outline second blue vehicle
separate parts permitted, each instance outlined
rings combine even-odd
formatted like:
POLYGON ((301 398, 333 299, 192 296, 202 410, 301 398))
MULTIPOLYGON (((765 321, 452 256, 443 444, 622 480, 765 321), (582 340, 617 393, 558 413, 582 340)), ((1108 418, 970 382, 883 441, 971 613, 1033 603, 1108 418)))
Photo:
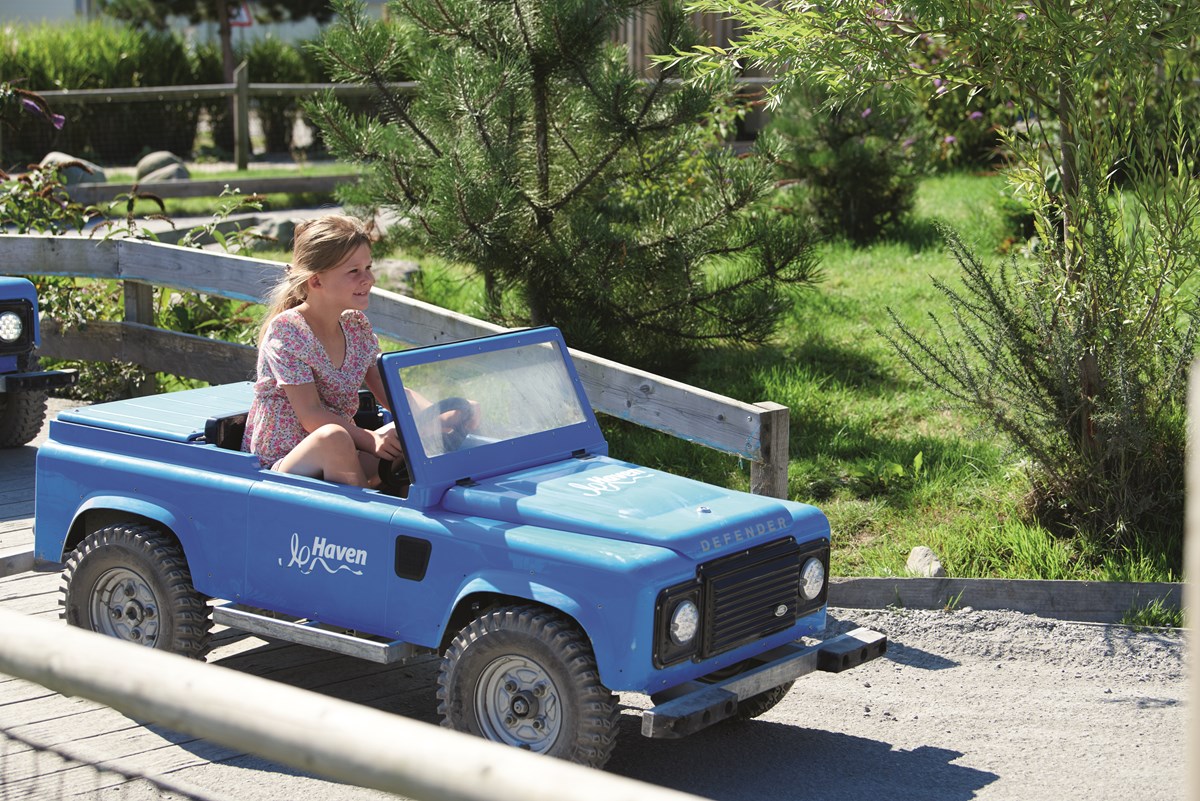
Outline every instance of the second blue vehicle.
POLYGON ((385 354, 379 359, 393 415, 365 404, 360 417, 368 425, 393 417, 405 448, 405 464, 390 465, 380 489, 360 489, 267 470, 239 447, 252 387, 245 383, 114 402, 60 413, 37 460, 36 546, 39 559, 64 563, 64 615, 69 623, 149 646, 203 658, 212 623, 386 663, 434 652, 442 657, 436 697, 444 724, 499 742, 593 766, 606 763, 618 732, 617 692, 649 694, 652 705, 641 714, 643 735, 679 738, 727 718, 755 718, 780 701, 796 679, 815 670, 842 671, 884 654, 887 638, 864 628, 824 641, 830 534, 827 518, 813 506, 728 490, 612 458, 558 330, 543 328, 385 354), (444 410, 474 407, 471 430, 445 427, 444 410))

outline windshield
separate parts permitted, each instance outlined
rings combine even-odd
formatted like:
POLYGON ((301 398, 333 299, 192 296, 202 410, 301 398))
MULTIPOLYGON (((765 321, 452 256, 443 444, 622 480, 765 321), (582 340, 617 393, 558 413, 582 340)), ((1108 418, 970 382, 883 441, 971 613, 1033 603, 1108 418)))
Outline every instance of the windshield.
POLYGON ((582 407, 558 348, 553 343, 543 342, 402 367, 399 373, 425 455, 430 457, 527 436, 585 422, 589 417, 582 407))

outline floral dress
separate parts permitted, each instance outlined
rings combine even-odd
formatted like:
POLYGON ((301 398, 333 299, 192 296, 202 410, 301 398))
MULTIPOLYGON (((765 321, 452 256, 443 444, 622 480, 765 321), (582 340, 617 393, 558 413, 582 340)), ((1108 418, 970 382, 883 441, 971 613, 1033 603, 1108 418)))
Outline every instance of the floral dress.
POLYGON ((315 384, 321 401, 329 411, 350 421, 358 408, 358 394, 368 370, 380 353, 380 346, 367 318, 361 311, 349 310, 342 313, 340 320, 346 344, 345 359, 340 367, 335 367, 323 347, 298 309, 288 309, 271 320, 259 351, 253 401, 248 416, 242 449, 257 454, 264 466, 272 466, 286 455, 307 435, 283 389, 287 385, 315 384))

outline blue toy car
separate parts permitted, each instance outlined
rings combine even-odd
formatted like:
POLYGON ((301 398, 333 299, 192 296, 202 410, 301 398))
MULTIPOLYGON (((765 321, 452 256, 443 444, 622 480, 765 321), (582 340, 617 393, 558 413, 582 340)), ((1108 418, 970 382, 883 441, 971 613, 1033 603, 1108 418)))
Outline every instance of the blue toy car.
MULTIPOLYGON (((493 740, 594 766, 604 765, 613 748, 618 716, 616 691, 650 694, 654 706, 642 714, 643 735, 678 738, 726 718, 757 716, 779 702, 796 678, 815 670, 840 671, 884 654, 886 637, 864 629, 821 642, 803 642, 825 632, 829 534, 826 516, 812 506, 727 490, 612 458, 558 330, 541 328, 384 354, 379 361, 407 464, 390 466, 382 489, 360 489, 262 469, 256 456, 238 451, 252 389, 248 382, 91 406, 59 414, 37 459, 36 548, 39 559, 64 562, 64 616, 70 623, 145 645, 202 658, 213 621, 254 633, 389 663, 432 652, 443 655, 436 696, 445 725, 493 740), (469 405, 476 410, 471 430, 446 428, 444 411, 469 405)), ((367 403, 361 419, 380 421, 384 413, 367 403)))
POLYGON ((76 380, 74 371, 38 371, 35 352, 40 343, 40 335, 37 296, 34 285, 24 278, 0 276, 0 447, 6 448, 24 445, 33 439, 42 428, 48 391, 70 385, 76 380))

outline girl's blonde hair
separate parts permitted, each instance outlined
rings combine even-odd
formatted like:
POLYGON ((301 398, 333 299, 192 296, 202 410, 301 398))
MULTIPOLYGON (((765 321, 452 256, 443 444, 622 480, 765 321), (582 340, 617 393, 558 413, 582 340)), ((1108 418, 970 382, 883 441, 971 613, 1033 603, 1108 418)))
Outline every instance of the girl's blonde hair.
POLYGON ((357 219, 346 215, 331 214, 299 223, 295 227, 293 238, 293 257, 284 274, 267 296, 267 312, 259 332, 258 341, 261 346, 269 323, 280 313, 301 304, 307 298, 307 283, 310 277, 338 266, 360 245, 370 245, 370 235, 365 225, 357 219))

